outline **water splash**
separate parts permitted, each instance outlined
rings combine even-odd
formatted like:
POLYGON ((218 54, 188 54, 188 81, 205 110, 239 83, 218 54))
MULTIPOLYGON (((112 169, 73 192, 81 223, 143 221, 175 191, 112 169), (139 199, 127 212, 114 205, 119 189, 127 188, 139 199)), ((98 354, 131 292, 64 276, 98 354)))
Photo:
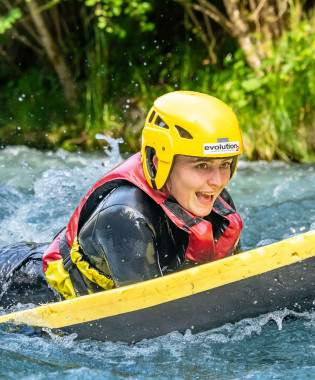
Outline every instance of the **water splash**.
MULTIPOLYGON (((0 326, 0 378, 11 379, 20 378, 42 380, 55 378, 68 379, 94 378, 101 379, 181 379, 185 378, 204 379, 220 378, 229 379, 301 378, 312 378, 314 370, 315 313, 297 313, 285 310, 232 324, 225 325, 218 329, 194 335, 194 329, 188 330, 184 335, 174 332, 163 337, 140 342, 131 346, 124 343, 107 343, 88 340, 76 341, 73 336, 55 338, 46 331, 46 336, 14 334, 0 326)), ((42 242, 51 240, 53 236, 68 220, 83 195, 105 172, 122 161, 118 147, 121 140, 109 146, 104 160, 104 154, 87 154, 42 152, 23 147, 8 147, 0 151, 0 226, 1 230, 0 244, 14 243, 22 239, 42 242)), ((240 161, 238 174, 229 186, 236 205, 244 221, 243 248, 248 249, 282 239, 284 235, 315 228, 314 169, 309 165, 274 163, 248 163, 240 161), (290 185, 290 190, 285 187, 285 183, 290 185)))
MULTIPOLYGON (((100 342, 88 340, 77 342, 72 334, 67 337, 58 337, 48 331, 47 337, 28 336, 0 331, 0 344, 6 343, 6 349, 0 352, 0 359, 2 363, 7 351, 11 352, 13 358, 11 370, 15 375, 24 373, 25 368, 32 368, 33 373, 37 373, 36 379, 45 379, 53 372, 63 379, 81 375, 89 376, 100 379, 149 379, 153 378, 166 379, 198 378, 202 379, 215 378, 238 379, 254 375, 263 378, 266 369, 272 372, 287 374, 287 359, 295 369, 295 375, 312 372, 310 365, 313 359, 312 353, 305 358, 299 342, 304 340, 304 344, 312 344, 314 336, 314 313, 298 313, 287 310, 270 313, 251 319, 245 319, 235 324, 228 324, 214 330, 194 335, 190 329, 183 335, 176 332, 151 340, 144 340, 134 345, 123 343, 100 342), (299 355, 291 355, 293 349, 298 350, 299 355), (19 361, 17 354, 23 357, 23 361, 19 361), (264 363, 269 363, 265 369, 264 363)), ((0 368, 0 377, 5 373, 4 368, 0 368)))
POLYGON ((123 141, 120 139, 116 140, 108 137, 109 145, 106 149, 107 158, 99 153, 91 154, 81 154, 66 152, 60 149, 56 152, 42 152, 24 147, 8 147, 0 151, 0 163, 5 167, 0 172, 0 227, 2 232, 0 236, 0 246, 15 243, 19 241, 26 241, 45 242, 50 241, 54 236, 68 221, 77 205, 85 194, 96 181, 109 170, 120 163, 122 159, 119 152, 119 144, 123 141))
POLYGON ((104 163, 105 168, 109 170, 111 169, 119 163, 123 161, 123 159, 120 154, 119 145, 120 144, 124 142, 122 138, 120 138, 116 139, 99 133, 94 136, 98 140, 105 140, 108 144, 108 146, 104 146, 104 150, 105 154, 110 158, 104 163))

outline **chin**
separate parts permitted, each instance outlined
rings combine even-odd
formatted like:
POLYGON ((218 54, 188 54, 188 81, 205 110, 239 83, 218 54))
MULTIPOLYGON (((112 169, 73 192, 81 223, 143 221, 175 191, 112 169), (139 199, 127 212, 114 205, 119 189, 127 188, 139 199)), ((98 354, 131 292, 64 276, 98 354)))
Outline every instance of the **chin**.
POLYGON ((192 211, 191 212, 195 215, 199 217, 204 217, 210 214, 210 213, 212 209, 213 208, 206 210, 199 210, 197 211, 196 209, 196 212, 192 211))
POLYGON ((212 210, 208 211, 210 212, 200 213, 198 216, 203 218, 209 215, 211 211, 212 210))
POLYGON ((182 205, 183 208, 197 217, 204 217, 208 215, 209 215, 212 210, 213 206, 213 203, 211 206, 203 207, 199 207, 197 206, 193 207, 189 207, 189 205, 186 207, 182 205))

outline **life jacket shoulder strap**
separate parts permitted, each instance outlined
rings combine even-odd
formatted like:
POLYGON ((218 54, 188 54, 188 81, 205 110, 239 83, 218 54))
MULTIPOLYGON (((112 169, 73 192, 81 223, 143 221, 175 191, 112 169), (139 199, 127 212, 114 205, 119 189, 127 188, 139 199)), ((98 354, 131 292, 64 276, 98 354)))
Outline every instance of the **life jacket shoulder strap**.
POLYGON ((183 225, 181 228, 186 231, 190 230, 188 229, 200 223, 204 220, 203 219, 199 217, 194 218, 187 212, 175 201, 174 202, 171 198, 167 198, 161 205, 166 212, 169 211, 173 214, 181 221, 182 221, 183 225))
POLYGON ((74 289, 77 297, 89 294, 85 283, 77 266, 73 262, 70 253, 70 249, 68 243, 66 239, 66 229, 61 234, 59 244, 59 250, 63 261, 62 261, 64 269, 69 272, 69 275, 74 289))
POLYGON ((227 203, 222 196, 219 196, 215 201, 213 207, 217 213, 221 215, 222 216, 227 216, 236 212, 232 207, 232 206, 227 203))

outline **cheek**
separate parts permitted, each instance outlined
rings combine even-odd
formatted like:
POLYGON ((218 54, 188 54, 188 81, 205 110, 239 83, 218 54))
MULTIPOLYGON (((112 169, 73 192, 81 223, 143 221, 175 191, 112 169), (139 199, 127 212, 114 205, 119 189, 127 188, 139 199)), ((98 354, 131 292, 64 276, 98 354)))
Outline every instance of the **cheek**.
POLYGON ((222 187, 225 187, 228 183, 230 180, 230 170, 228 173, 224 173, 224 174, 222 178, 222 183, 225 185, 222 187))
POLYGON ((179 184, 179 188, 188 191, 196 191, 200 185, 201 180, 200 179, 198 175, 197 177, 194 173, 188 172, 180 178, 179 184))
POLYGON ((189 198, 191 195, 193 191, 194 193, 196 186, 195 181, 191 173, 183 172, 179 173, 174 173, 174 175, 171 175, 167 183, 167 188, 170 193, 179 201, 184 201, 182 200, 189 198))

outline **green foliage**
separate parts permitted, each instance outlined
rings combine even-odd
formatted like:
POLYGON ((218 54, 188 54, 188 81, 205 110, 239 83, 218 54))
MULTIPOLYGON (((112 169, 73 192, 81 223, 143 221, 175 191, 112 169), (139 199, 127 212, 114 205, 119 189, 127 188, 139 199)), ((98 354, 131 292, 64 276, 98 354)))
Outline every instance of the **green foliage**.
POLYGON ((148 17, 147 15, 152 9, 151 3, 147 1, 127 0, 85 0, 85 4, 89 7, 94 7, 94 13, 98 20, 98 27, 110 34, 114 34, 124 39, 129 31, 128 25, 131 20, 137 22, 141 32, 152 31, 154 28, 154 23, 148 21, 148 17))
POLYGON ((218 97, 230 104, 237 112, 244 134, 246 153, 250 159, 264 159, 269 160, 276 158, 288 161, 289 160, 308 161, 314 159, 315 139, 314 111, 315 107, 315 68, 314 64, 315 42, 315 30, 311 30, 309 23, 304 20, 293 30, 289 30, 283 35, 275 49, 272 58, 266 59, 261 66, 261 71, 258 75, 249 70, 242 58, 242 51, 237 52, 234 57, 226 60, 225 65, 225 71, 213 77, 213 86, 218 97))
POLYGON ((13 78, 7 82, 6 87, 2 86, 2 90, 0 94, 1 113, 0 118, 0 137, 1 145, 12 144, 25 144, 42 148, 54 148, 53 141, 50 141, 51 135, 50 135, 52 126, 62 125, 69 122, 68 109, 67 105, 64 99, 60 94, 60 89, 58 81, 54 78, 39 73, 34 69, 18 78, 13 78))
MULTIPOLYGON (((0 59, 0 80, 2 84, 0 94, 1 109, 0 120, 0 144, 27 144, 41 148, 62 148, 70 150, 82 149, 89 150, 95 149, 101 142, 95 140, 96 132, 124 138, 123 149, 130 152, 140 148, 140 136, 145 117, 155 98, 166 92, 177 90, 195 90, 216 96, 230 105, 236 111, 243 132, 246 154, 249 159, 274 159, 306 161, 314 160, 315 142, 314 124, 315 94, 314 68, 315 36, 315 16, 310 16, 301 22, 294 22, 294 14, 291 22, 292 28, 284 33, 278 44, 262 65, 258 74, 248 68, 243 52, 237 49, 232 39, 223 40, 217 65, 210 65, 201 41, 180 22, 176 2, 166 2, 166 6, 159 12, 161 4, 158 0, 139 2, 128 0, 96 0, 60 1, 61 9, 69 4, 81 3, 79 24, 77 14, 68 24, 69 32, 62 41, 64 52, 68 56, 72 71, 81 95, 76 108, 68 108, 61 88, 48 61, 41 56, 35 60, 23 51, 17 68, 13 68, 0 59)), ((7 34, 0 39, 1 45, 9 41, 9 49, 13 46, 7 34)), ((56 1, 51 1, 44 6, 52 6, 56 1)))
POLYGON ((4 34, 9 28, 10 30, 12 26, 20 17, 21 19, 22 14, 20 8, 15 8, 11 10, 10 9, 9 13, 5 16, 0 17, 0 34, 4 34))

